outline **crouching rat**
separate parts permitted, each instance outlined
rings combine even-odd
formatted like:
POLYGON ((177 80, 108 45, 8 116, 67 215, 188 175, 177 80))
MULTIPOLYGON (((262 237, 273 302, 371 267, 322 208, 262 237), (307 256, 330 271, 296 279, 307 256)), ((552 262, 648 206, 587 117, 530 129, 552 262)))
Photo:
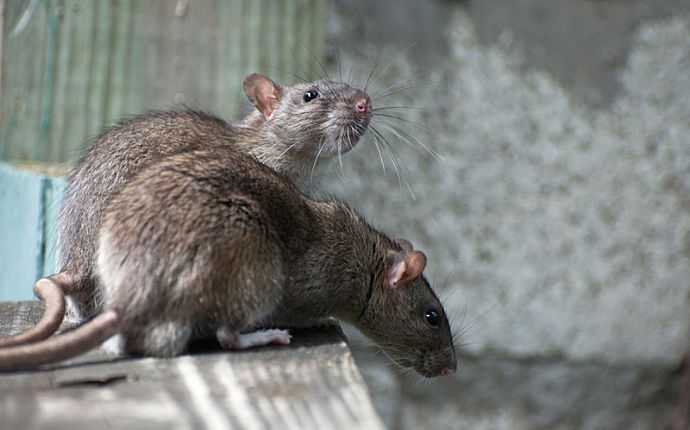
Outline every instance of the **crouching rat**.
POLYGON ((52 334, 61 323, 64 313, 64 301, 53 288, 59 285, 67 294, 73 319, 78 322, 91 318, 99 312, 99 298, 94 267, 96 240, 103 218, 103 212, 110 199, 117 194, 134 175, 150 164, 178 152, 205 148, 230 147, 242 153, 251 155, 295 182, 303 191, 313 188, 313 176, 329 160, 352 149, 368 127, 372 113, 370 96, 344 83, 325 80, 282 87, 264 75, 250 74, 243 83, 244 92, 256 109, 235 126, 205 113, 191 111, 150 113, 127 120, 102 133, 77 164, 69 181, 59 220, 59 273, 37 281, 33 291, 47 303, 43 319, 32 330, 12 338, 0 339, 0 347, 40 340, 52 334))
POLYGON ((332 316, 352 324, 377 343, 395 363, 429 377, 451 374, 456 368, 456 356, 448 320, 440 302, 422 274, 427 258, 404 240, 393 241, 367 224, 357 213, 339 200, 316 201, 301 193, 289 180, 254 159, 224 146, 175 154, 144 169, 108 202, 98 234, 96 268, 103 313, 73 331, 37 343, 0 349, 0 369, 13 369, 31 367, 72 357, 117 334, 116 340, 127 353, 164 357, 181 354, 192 337, 214 335, 225 348, 242 348, 270 343, 290 343, 287 330, 254 331, 262 327, 306 326, 332 316))

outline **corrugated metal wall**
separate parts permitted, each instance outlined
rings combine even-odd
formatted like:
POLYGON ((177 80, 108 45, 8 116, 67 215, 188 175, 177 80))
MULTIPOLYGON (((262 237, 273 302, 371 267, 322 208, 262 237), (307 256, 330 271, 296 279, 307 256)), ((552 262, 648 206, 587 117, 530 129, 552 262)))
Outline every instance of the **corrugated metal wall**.
POLYGON ((242 79, 250 72, 261 71, 284 83, 294 81, 293 73, 311 78, 315 57, 320 57, 323 50, 323 27, 325 3, 320 0, 235 0, 231 1, 117 0, 40 0, 20 1, 5 1, 2 58, 2 97, 0 123, 1 159, 63 162, 76 158, 90 137, 107 125, 125 116, 154 108, 165 109, 184 103, 194 107, 207 108, 227 118, 234 118, 240 113, 244 99, 241 89, 242 79))
POLYGON ((37 277, 54 272, 55 250, 55 219, 65 182, 63 178, 46 174, 45 162, 53 172, 55 163, 73 162, 102 128, 122 118, 153 109, 168 109, 182 105, 209 110, 230 120, 237 118, 247 106, 241 87, 244 76, 255 71, 263 72, 283 83, 295 82, 299 78, 312 79, 317 75, 324 48, 325 0, 0 0, 0 160, 12 162, 14 166, 0 164, 0 300, 32 298, 32 283, 37 277), (38 165, 38 171, 15 166, 17 162, 38 165))

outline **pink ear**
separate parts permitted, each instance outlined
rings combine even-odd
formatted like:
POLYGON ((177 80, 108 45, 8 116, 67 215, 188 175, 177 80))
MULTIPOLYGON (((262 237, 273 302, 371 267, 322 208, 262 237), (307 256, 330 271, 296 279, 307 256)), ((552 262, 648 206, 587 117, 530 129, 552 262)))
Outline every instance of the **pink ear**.
POLYGON ((243 88, 246 95, 253 105, 264 115, 266 119, 270 118, 274 110, 276 104, 280 99, 282 95, 282 88, 266 76, 257 73, 253 73, 246 77, 243 84, 243 88))
POLYGON ((419 278, 424 270, 426 263, 426 256, 420 251, 413 251, 408 253, 403 260, 395 262, 387 271, 386 280, 389 285, 396 288, 403 286, 419 278))

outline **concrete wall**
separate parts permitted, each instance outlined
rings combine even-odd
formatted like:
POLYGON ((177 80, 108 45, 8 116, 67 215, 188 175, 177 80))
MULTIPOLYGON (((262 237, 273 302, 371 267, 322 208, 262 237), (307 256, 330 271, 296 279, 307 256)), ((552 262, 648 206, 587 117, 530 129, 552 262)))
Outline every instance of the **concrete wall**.
MULTIPOLYGON (((690 1, 579 1, 520 0, 367 2, 363 0, 337 0, 331 8, 328 22, 333 73, 347 74, 354 63, 354 82, 361 84, 380 60, 372 95, 395 84, 416 86, 374 102, 374 106, 409 106, 417 109, 379 111, 408 119, 399 125, 444 157, 442 161, 393 138, 384 123, 373 123, 394 145, 402 173, 401 183, 384 150, 385 177, 374 142, 364 143, 345 159, 342 175, 331 178, 327 188, 356 205, 373 222, 391 234, 409 239, 429 255, 429 275, 441 292, 456 331, 466 331, 462 351, 466 368, 452 379, 433 384, 401 376, 359 350, 384 416, 392 427, 410 428, 433 421, 437 428, 658 428, 674 405, 680 361, 690 350, 690 1)), ((379 116, 379 120, 395 123, 396 119, 379 116)))

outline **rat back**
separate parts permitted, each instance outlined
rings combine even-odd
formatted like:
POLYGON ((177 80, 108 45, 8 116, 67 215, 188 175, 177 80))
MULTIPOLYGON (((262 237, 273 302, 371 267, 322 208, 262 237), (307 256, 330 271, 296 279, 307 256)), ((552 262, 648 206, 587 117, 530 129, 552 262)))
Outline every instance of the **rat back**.
POLYGON ((221 327, 237 332, 267 318, 281 300, 287 261, 294 258, 295 243, 307 248, 311 236, 305 227, 314 224, 313 215, 300 194, 282 178, 251 158, 229 151, 215 149, 185 153, 171 157, 146 169, 126 186, 108 205, 98 242, 97 267, 104 309, 116 309, 124 321, 121 330, 127 352, 159 356, 172 356, 180 353, 192 335, 210 336, 221 327))
POLYGON ((245 93, 257 109, 235 126, 215 117, 197 112, 169 112, 144 115, 121 123, 99 136, 91 149, 77 165, 69 183, 60 218, 59 269, 75 281, 70 288, 66 288, 74 316, 79 320, 91 317, 100 309, 100 299, 95 285, 94 262, 96 236, 101 224, 104 208, 133 176, 152 163, 179 152, 206 148, 231 147, 244 154, 251 154, 263 163, 297 181, 299 186, 311 189, 315 167, 324 165, 319 161, 338 156, 352 148, 366 129, 371 115, 371 104, 367 94, 346 84, 327 81, 298 84, 282 88, 264 75, 252 74, 244 80, 245 93))
POLYGON ((96 238, 101 222, 103 212, 110 199, 119 192, 133 175, 151 163, 187 148, 195 148, 201 141, 210 146, 230 145, 238 135, 238 131, 228 123, 212 116, 197 112, 178 112, 152 113, 125 121, 106 131, 97 138, 95 143, 78 163, 70 179, 60 214, 60 239, 59 271, 74 274, 75 284, 71 293, 73 299, 77 301, 83 317, 92 317, 97 308, 99 300, 95 286, 92 260, 96 245, 96 238))

